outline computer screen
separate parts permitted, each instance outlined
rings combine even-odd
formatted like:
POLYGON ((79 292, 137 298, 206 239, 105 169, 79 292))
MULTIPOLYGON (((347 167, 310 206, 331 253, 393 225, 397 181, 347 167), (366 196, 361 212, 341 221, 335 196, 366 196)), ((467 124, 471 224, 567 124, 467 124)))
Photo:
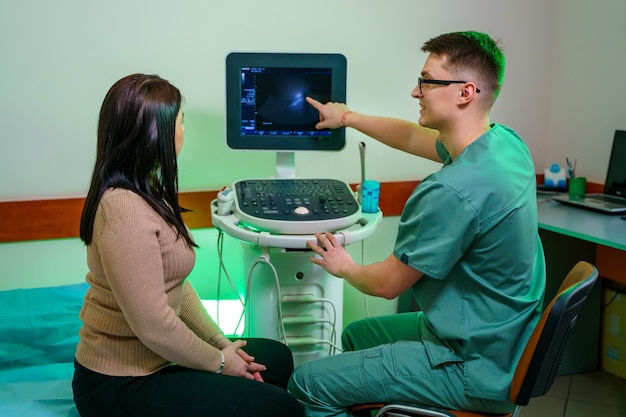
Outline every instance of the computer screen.
POLYGON ((342 149, 345 144, 345 129, 318 130, 314 127, 319 120, 319 113, 304 100, 308 95, 323 103, 331 101, 346 102, 346 58, 340 54, 293 53, 255 53, 233 52, 226 57, 226 133, 228 146, 234 149, 288 151, 329 151, 342 149))
POLYGON ((626 131, 616 130, 614 136, 614 141, 612 147, 605 185, 605 193, 617 195, 622 197, 626 197, 626 131))

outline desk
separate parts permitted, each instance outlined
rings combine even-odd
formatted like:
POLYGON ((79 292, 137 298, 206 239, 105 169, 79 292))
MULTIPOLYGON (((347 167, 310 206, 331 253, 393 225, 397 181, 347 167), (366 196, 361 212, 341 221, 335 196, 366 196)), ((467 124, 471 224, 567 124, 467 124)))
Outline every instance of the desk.
MULTIPOLYGON (((553 297, 565 275, 577 261, 584 260, 593 263, 598 268, 600 276, 617 282, 626 283, 626 221, 622 220, 619 215, 610 215, 568 206, 555 202, 544 196, 538 196, 538 213, 539 231, 545 251, 547 269, 546 302, 553 297)), ((582 309, 569 341, 564 356, 560 374, 567 374, 594 370, 598 368, 601 310, 601 285, 596 285, 582 309)))
POLYGON ((588 210, 572 207, 555 202, 550 199, 538 196, 538 219, 540 228, 568 236, 613 248, 622 251, 626 251, 626 221, 622 220, 620 215, 609 215, 588 210))

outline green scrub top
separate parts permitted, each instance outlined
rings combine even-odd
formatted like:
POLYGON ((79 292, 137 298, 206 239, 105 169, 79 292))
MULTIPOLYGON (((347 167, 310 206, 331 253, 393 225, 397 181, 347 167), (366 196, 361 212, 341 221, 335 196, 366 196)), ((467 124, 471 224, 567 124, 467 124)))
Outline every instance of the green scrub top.
POLYGON ((516 132, 502 125, 495 124, 453 160, 439 141, 436 146, 444 164, 440 170, 425 178, 411 194, 402 212, 394 254, 402 262, 422 272, 424 276, 413 287, 417 303, 427 319, 423 334, 428 356, 433 366, 447 362, 464 362, 466 395, 493 400, 507 400, 511 381, 518 361, 534 327, 539 320, 545 287, 545 260, 538 232, 535 171, 530 152, 516 132))

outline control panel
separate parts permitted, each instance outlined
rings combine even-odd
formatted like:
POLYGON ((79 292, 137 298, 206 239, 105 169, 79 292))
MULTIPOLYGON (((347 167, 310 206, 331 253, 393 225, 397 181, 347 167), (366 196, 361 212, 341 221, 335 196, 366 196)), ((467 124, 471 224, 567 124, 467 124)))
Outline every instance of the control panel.
POLYGON ((251 226, 270 232, 292 234, 310 233, 314 231, 333 231, 348 227, 358 222, 361 215, 361 209, 350 188, 346 183, 333 179, 246 179, 234 183, 233 188, 235 196, 235 211, 242 221, 251 226))

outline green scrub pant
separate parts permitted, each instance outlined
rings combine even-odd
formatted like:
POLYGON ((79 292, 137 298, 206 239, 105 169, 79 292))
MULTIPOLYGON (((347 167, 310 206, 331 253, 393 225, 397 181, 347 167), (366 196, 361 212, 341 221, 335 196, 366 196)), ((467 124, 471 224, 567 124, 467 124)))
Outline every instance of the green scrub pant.
POLYGON ((344 331, 342 338, 344 353, 302 363, 293 373, 288 386, 289 391, 301 402, 305 409, 305 415, 311 417, 350 416, 348 407, 355 404, 396 401, 457 409, 497 413, 506 413, 512 410, 513 404, 509 402, 493 401, 469 397, 464 393, 464 362, 450 362, 434 367, 430 363, 420 335, 425 319, 421 311, 361 320, 350 324, 344 331))

